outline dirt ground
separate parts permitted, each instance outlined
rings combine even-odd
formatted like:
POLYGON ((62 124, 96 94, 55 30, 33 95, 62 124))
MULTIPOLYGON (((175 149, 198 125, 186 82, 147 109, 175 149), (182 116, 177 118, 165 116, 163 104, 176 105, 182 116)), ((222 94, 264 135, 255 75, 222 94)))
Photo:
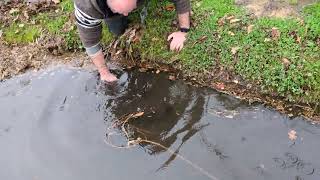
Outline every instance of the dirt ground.
POLYGON ((58 64, 69 64, 73 66, 80 67, 84 66, 85 64, 89 62, 87 57, 82 53, 67 53, 60 56, 56 56, 52 54, 48 53, 48 51, 42 47, 36 44, 31 44, 24 46, 12 46, 12 47, 5 45, 0 39, 0 81, 25 72, 28 70, 32 70, 36 71, 47 66, 58 64))
POLYGON ((295 16, 293 17, 298 17, 300 14, 300 12, 304 6, 320 1, 318 0, 234 0, 237 5, 243 6, 251 13, 258 17, 266 16, 267 17, 274 17, 285 18, 295 16))

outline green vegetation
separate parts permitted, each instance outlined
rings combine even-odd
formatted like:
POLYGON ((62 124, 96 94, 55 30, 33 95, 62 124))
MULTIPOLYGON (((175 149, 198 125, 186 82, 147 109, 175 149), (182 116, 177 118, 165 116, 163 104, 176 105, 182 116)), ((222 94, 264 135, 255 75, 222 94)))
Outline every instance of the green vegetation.
MULTIPOLYGON (((320 2, 304 8, 302 15, 303 20, 296 18, 283 19, 271 18, 253 18, 247 14, 243 8, 234 5, 234 0, 193 0, 193 21, 195 25, 189 34, 188 42, 182 52, 174 53, 169 51, 166 39, 170 32, 178 30, 171 25, 176 13, 166 8, 171 4, 166 1, 152 1, 146 21, 147 26, 144 30, 139 42, 131 43, 130 49, 139 52, 142 60, 151 60, 168 63, 179 62, 186 72, 198 72, 203 73, 217 66, 222 67, 226 70, 241 76, 247 81, 257 84, 261 87, 264 93, 277 93, 291 101, 313 103, 320 103, 320 2)), ((36 26, 26 25, 22 28, 18 28, 19 24, 14 24, 4 29, 5 40, 9 42, 24 43, 33 41, 41 35, 39 29, 45 29, 50 36, 63 37, 66 49, 72 50, 82 48, 74 24, 70 19, 73 8, 72 0, 63 0, 60 4, 59 13, 53 12, 41 13, 33 17, 36 22, 36 26)), ((114 38, 104 26, 102 43, 106 45, 114 38)), ((140 22, 138 11, 131 16, 132 23, 140 22)))
POLYGON ((11 44, 16 43, 25 43, 35 41, 35 40, 39 35, 40 34, 39 30, 35 27, 31 26, 27 24, 18 23, 14 23, 4 30, 4 38, 7 42, 11 44))

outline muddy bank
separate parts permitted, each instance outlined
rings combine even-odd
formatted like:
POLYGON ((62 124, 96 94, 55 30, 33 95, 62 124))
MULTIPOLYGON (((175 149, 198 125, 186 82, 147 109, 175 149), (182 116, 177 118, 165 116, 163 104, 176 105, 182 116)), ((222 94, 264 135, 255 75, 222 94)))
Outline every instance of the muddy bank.
POLYGON ((55 65, 63 64, 72 66, 77 67, 82 67, 91 66, 90 62, 84 53, 75 53, 65 52, 64 55, 58 56, 52 54, 45 48, 35 43, 33 44, 22 46, 11 46, 5 45, 0 39, 0 81, 7 79, 20 74, 24 73, 28 71, 38 71, 47 67, 55 65))
POLYGON ((116 71, 120 79, 119 84, 112 86, 105 86, 100 83, 96 72, 62 67, 19 76, 0 83, 0 107, 1 111, 0 130, 0 151, 1 167, 0 178, 9 180, 22 179, 59 179, 63 180, 84 179, 211 179, 245 180, 250 179, 296 179, 315 180, 320 178, 319 144, 320 128, 305 121, 301 118, 291 119, 259 104, 252 105, 207 88, 196 88, 181 81, 170 81, 165 73, 158 74, 116 71), (105 144, 106 135, 111 136, 113 144, 126 146, 127 140, 119 128, 109 128, 115 121, 124 115, 142 110, 145 114, 128 125, 130 138, 141 137, 164 145, 199 167, 204 171, 199 171, 180 158, 160 147, 148 144, 142 144, 129 149, 116 149, 105 144), (297 133, 292 137, 287 135, 292 131, 297 133))

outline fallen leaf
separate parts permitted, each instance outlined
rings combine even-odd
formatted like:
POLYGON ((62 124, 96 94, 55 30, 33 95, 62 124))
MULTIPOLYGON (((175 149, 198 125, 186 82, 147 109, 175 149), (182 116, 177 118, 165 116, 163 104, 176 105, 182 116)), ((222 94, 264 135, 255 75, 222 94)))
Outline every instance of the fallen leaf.
POLYGON ((266 38, 265 37, 264 42, 270 42, 272 40, 270 38, 266 38))
POLYGON ((122 51, 123 50, 118 50, 115 54, 115 55, 119 55, 122 51))
POLYGON ((218 25, 221 26, 222 26, 226 23, 225 22, 224 18, 220 18, 218 21, 218 25))
POLYGON ((3 32, 4 31, 0 30, 0 37, 2 37, 3 32))
POLYGON ((296 140, 297 136, 297 134, 295 130, 290 130, 288 133, 289 139, 293 141, 296 140))
POLYGON ((236 18, 234 17, 236 16, 232 15, 225 18, 228 20, 230 20, 236 18))
POLYGON ((167 11, 174 11, 175 10, 175 6, 172 4, 167 5, 165 8, 167 11))
POLYGON ((272 38, 275 40, 279 39, 281 34, 281 33, 278 28, 274 27, 273 26, 271 33, 272 38))
POLYGON ((30 17, 29 16, 27 11, 25 11, 24 10, 23 15, 28 21, 30 17))
POLYGON ((173 81, 176 80, 176 77, 172 75, 171 74, 168 78, 168 79, 173 81))
POLYGON ((139 68, 139 72, 147 72, 147 69, 145 68, 139 68))
POLYGON ((237 84, 239 84, 239 80, 235 79, 232 81, 237 84))
POLYGON ((154 42, 160 40, 158 38, 154 37, 150 40, 152 40, 154 42))
POLYGON ((235 23, 241 21, 240 19, 232 19, 231 18, 230 23, 235 23))
POLYGON ((254 25, 249 25, 247 28, 247 32, 248 34, 252 32, 253 30, 254 25))
POLYGON ((297 43, 301 43, 301 37, 297 35, 296 41, 297 43))
POLYGON ((18 27, 23 28, 24 26, 24 24, 19 24, 18 27))
POLYGON ((282 58, 282 62, 285 67, 290 67, 288 66, 292 63, 286 58, 282 58))
POLYGON ((131 117, 135 118, 139 117, 145 114, 143 113, 145 112, 139 112, 135 114, 131 117))
POLYGON ((236 35, 231 31, 228 31, 228 34, 232 36, 236 35))
POLYGON ((215 86, 217 89, 224 90, 225 88, 225 87, 224 83, 218 82, 220 83, 216 83, 215 86))
POLYGON ((231 53, 234 55, 237 53, 240 48, 241 47, 236 46, 238 47, 232 47, 231 49, 231 53))
POLYGON ((205 36, 202 36, 202 37, 198 39, 198 42, 202 43, 209 37, 205 36))
POLYGON ((59 4, 60 2, 60 0, 52 0, 52 2, 56 3, 54 4, 59 4))
POLYGON ((17 12, 20 12, 19 9, 13 8, 9 11, 9 14, 13 14, 17 12))
POLYGON ((159 74, 160 72, 160 70, 158 70, 157 69, 156 74, 159 74))

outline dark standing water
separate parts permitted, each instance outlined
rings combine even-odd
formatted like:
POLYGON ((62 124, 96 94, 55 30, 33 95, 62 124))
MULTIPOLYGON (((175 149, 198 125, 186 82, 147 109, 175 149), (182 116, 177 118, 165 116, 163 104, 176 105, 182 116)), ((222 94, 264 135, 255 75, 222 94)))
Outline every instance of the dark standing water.
MULTIPOLYGON (((320 180, 320 128, 310 124, 298 118, 291 120, 273 110, 268 109, 260 105, 249 105, 229 96, 221 94, 209 89, 191 87, 180 81, 169 81, 164 74, 156 75, 149 73, 123 73, 118 86, 98 86, 98 79, 95 73, 75 69, 57 68, 40 73, 20 76, 0 83, 0 180, 100 180, 104 179, 121 180, 158 180, 162 179, 205 180, 210 178, 178 157, 158 146, 145 144, 129 149, 118 149, 108 146, 105 142, 107 130, 114 120, 126 114, 144 110, 144 115, 130 124, 130 135, 145 138, 168 147, 207 172, 213 177, 220 180, 258 180, 262 179, 273 180, 320 180), (288 132, 292 129, 297 132, 297 138, 295 142, 288 139, 288 132)), ((122 134, 112 137, 113 142, 120 145, 127 142, 122 134)), ((114 129, 117 133, 121 130, 114 129)))

